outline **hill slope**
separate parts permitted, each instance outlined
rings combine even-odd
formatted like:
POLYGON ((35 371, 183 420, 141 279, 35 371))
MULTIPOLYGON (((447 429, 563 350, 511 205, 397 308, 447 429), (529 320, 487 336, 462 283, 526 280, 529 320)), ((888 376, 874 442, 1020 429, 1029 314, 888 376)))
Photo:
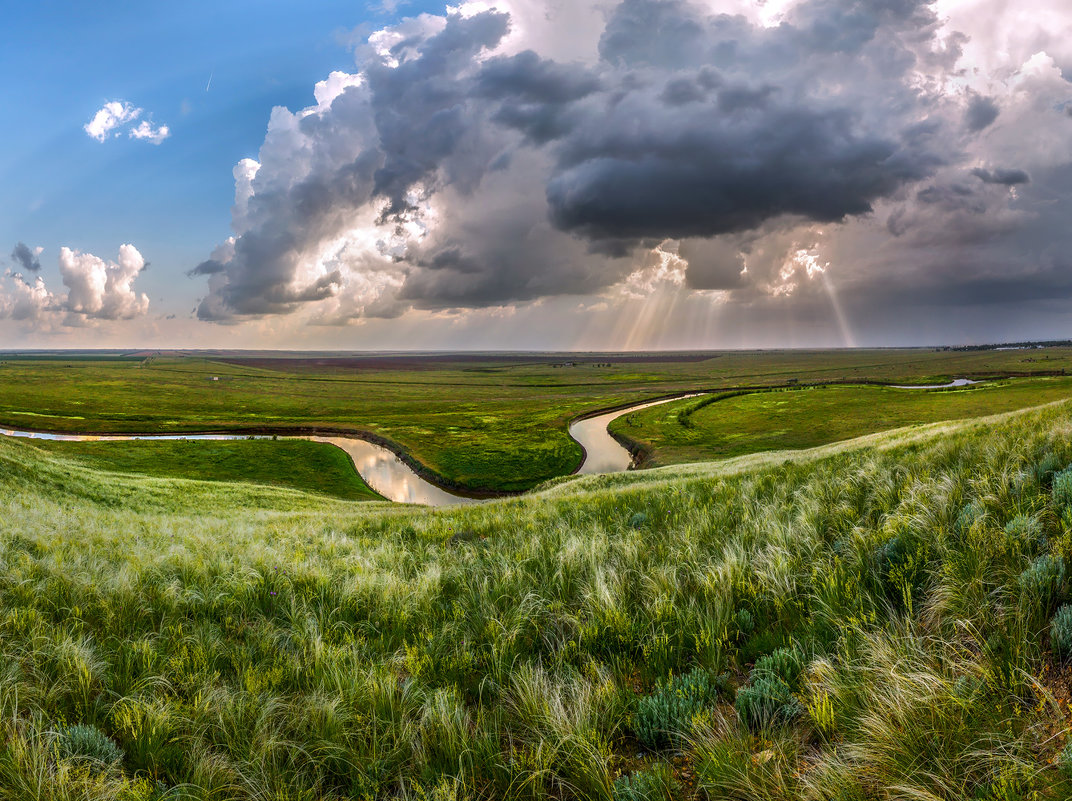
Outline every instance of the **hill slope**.
POLYGON ((46 798, 546 798, 1069 798, 1072 788, 1062 772, 1069 673, 1053 662, 1050 621, 1067 599, 1072 541, 1072 410, 1063 403, 1028 412, 878 435, 821 449, 562 482, 534 496, 446 512, 338 502, 288 490, 105 474, 17 442, 0 443, 0 795, 46 798))

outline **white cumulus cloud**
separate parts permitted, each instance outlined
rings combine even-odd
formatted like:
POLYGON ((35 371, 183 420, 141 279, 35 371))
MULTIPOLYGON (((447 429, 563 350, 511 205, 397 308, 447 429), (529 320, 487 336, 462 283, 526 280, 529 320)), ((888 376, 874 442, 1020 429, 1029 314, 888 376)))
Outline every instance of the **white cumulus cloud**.
POLYGON ((59 265, 64 285, 70 290, 64 306, 71 313, 84 315, 89 318, 110 320, 131 319, 145 313, 150 302, 146 295, 135 293, 132 283, 145 266, 145 259, 131 243, 120 246, 118 262, 108 262, 90 253, 84 253, 64 247, 60 250, 59 265))
POLYGON ((142 112, 142 108, 136 108, 132 104, 122 101, 110 101, 100 108, 89 123, 84 126, 84 130, 91 137, 102 142, 117 128, 138 118, 142 112))
POLYGON ((153 126, 148 120, 143 120, 135 127, 129 130, 129 138, 149 140, 152 144, 159 144, 171 134, 168 125, 153 126))
POLYGON ((133 245, 125 244, 120 247, 117 261, 107 261, 94 255, 65 247, 61 248, 58 263, 61 279, 67 290, 65 295, 50 292, 41 276, 26 277, 20 272, 7 271, 0 282, 0 317, 23 321, 40 328, 55 328, 59 326, 81 326, 91 321, 130 320, 144 315, 148 312, 149 299, 146 294, 136 292, 134 281, 146 266, 145 259, 133 245))
POLYGON ((88 135, 99 142, 103 142, 110 137, 118 137, 122 128, 127 125, 129 138, 147 140, 157 145, 171 134, 168 125, 155 125, 149 120, 143 119, 135 126, 130 125, 143 116, 144 109, 125 101, 116 100, 105 103, 83 127, 88 135))

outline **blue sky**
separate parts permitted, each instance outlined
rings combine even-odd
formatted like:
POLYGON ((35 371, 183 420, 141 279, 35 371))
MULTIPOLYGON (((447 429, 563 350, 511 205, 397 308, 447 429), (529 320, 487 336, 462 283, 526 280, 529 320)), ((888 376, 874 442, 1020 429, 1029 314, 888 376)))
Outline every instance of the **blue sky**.
POLYGON ((231 168, 242 158, 257 156, 273 105, 297 109, 313 103, 312 86, 333 70, 354 70, 351 41, 404 15, 443 8, 441 3, 409 2, 390 14, 380 3, 258 0, 187 0, 181 3, 103 2, 97 3, 46 1, 20 4, 5 12, 3 46, 0 51, 0 104, 9 111, 0 132, 0 254, 5 257, 17 240, 45 250, 41 256, 46 276, 54 271, 58 248, 66 246, 112 258, 121 242, 134 242, 151 264, 140 282, 159 309, 183 273, 199 263, 230 231, 230 208, 235 194, 231 168), (170 137, 158 146, 123 136, 100 143, 87 136, 83 128, 105 101, 125 100, 170 129, 170 137))
POLYGON ((615 349, 940 344, 1067 338, 1072 325, 1072 11, 1065 0, 532 0, 357 2, 45 2, 5 8, 0 69, 0 346, 615 349), (85 127, 108 103, 139 113, 98 140, 85 127), (160 132, 169 132, 158 144, 131 134, 160 132))

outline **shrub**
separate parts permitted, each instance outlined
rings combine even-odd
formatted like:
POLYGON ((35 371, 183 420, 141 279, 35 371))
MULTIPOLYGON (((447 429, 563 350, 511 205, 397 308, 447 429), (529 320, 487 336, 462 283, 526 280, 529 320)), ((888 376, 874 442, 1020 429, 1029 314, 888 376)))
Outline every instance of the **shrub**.
POLYGON ((796 687, 803 668, 802 660, 796 649, 780 648, 768 655, 760 657, 756 662, 751 673, 752 677, 768 676, 779 679, 792 688, 796 687))
POLYGON ((670 767, 663 763, 658 763, 645 770, 639 771, 631 775, 623 775, 614 782, 613 789, 613 801, 668 801, 676 796, 676 785, 670 767))
POLYGON ((1054 502, 1061 507, 1065 507, 1072 506, 1072 466, 1054 474, 1052 482, 1052 497, 1054 502))
POLYGON ((898 602, 906 609, 910 609, 914 600, 921 592, 926 576, 926 569, 930 554, 929 546, 924 539, 912 533, 902 532, 889 540, 877 549, 876 557, 879 573, 881 577, 888 597, 894 602, 898 602))
POLYGON ((779 678, 769 675, 763 675, 750 681, 749 685, 738 689, 735 705, 738 716, 751 730, 763 729, 775 723, 791 721, 801 713, 802 708, 788 684, 779 678))
POLYGON ((747 636, 752 633, 755 627, 755 622, 754 617, 750 611, 744 608, 740 608, 735 615, 735 622, 738 630, 742 636, 747 636))
POLYGON ((1042 609, 1048 612, 1052 604, 1058 602, 1063 594, 1066 574, 1063 559, 1053 555, 1045 555, 1037 558, 1020 574, 1019 583, 1022 593, 1027 600, 1036 604, 1042 609))
POLYGON ((1045 539, 1042 526, 1039 520, 1032 516, 1020 514, 1014 517, 1008 521, 1005 527, 1005 534, 1011 539, 1024 546, 1033 547, 1044 545, 1045 539))
POLYGON ((677 745, 683 735, 691 731, 694 719, 717 700, 720 693, 725 693, 728 686, 728 676, 723 675, 713 679, 704 671, 697 669, 660 684, 653 693, 640 699, 634 716, 633 727, 638 739, 648 747, 657 748, 669 745, 677 745))
POLYGON ((788 722, 801 714, 803 708, 793 694, 798 685, 803 669, 803 661, 796 649, 780 648, 757 660, 749 676, 749 684, 738 691, 735 705, 739 717, 750 729, 761 729, 777 722, 788 722))
POLYGON ((1072 779, 1072 741, 1070 741, 1062 750, 1058 755, 1057 760, 1057 766, 1061 773, 1068 779, 1072 779))
POLYGON ((974 523, 985 516, 985 509, 981 502, 977 500, 973 500, 962 507, 958 514, 956 524, 958 529, 963 532, 969 530, 974 523))
POLYGON ((1063 659, 1072 658, 1072 605, 1067 604, 1060 607, 1051 622, 1050 636, 1052 647, 1055 653, 1063 659))
POLYGON ((647 514, 643 512, 637 512, 630 517, 629 526, 632 528, 637 529, 642 528, 648 525, 649 519, 647 514))
POLYGON ((113 740, 95 726, 78 724, 61 728, 58 733, 57 744, 60 756, 69 760, 86 762, 101 768, 109 767, 121 761, 124 757, 124 752, 113 740))
POLYGON ((1041 486, 1045 486, 1051 483, 1055 475, 1062 467, 1063 461, 1058 454, 1048 453, 1039 460, 1031 469, 1035 479, 1041 486))

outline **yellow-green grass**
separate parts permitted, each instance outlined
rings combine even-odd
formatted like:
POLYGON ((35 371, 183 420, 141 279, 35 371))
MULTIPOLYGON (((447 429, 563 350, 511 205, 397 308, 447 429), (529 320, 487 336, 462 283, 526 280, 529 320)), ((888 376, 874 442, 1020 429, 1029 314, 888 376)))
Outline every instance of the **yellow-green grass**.
POLYGON ((583 454, 567 434, 568 421, 582 413, 688 390, 782 384, 791 381, 938 381, 962 375, 975 376, 1072 369, 1072 348, 1051 348, 1035 351, 939 351, 926 349, 823 351, 714 352, 698 356, 670 354, 583 356, 564 354, 472 357, 344 358, 291 355, 284 358, 254 358, 233 354, 123 358, 61 353, 48 358, 30 354, 0 356, 0 426, 65 431, 167 433, 207 430, 246 431, 303 427, 361 430, 388 440, 445 483, 486 490, 521 491, 577 468, 583 454))
POLYGON ((902 389, 873 386, 814 386, 727 396, 720 394, 657 406, 620 417, 610 425, 611 433, 639 447, 645 455, 644 464, 649 466, 711 460, 771 450, 807 448, 905 426, 983 416, 1023 408, 1072 397, 1072 378, 1056 377, 991 381, 970 387, 939 390, 902 389))
POLYGON ((279 440, 209 440, 81 442, 33 440, 34 447, 75 459, 81 464, 98 470, 165 478, 178 478, 284 487, 306 492, 317 493, 345 500, 382 500, 361 478, 348 455, 340 449, 328 444, 283 439, 279 440))
POLYGON ((666 786, 671 798, 798 799, 1067 799, 1072 792, 1059 757, 1072 731, 1051 689, 1049 619, 1069 597, 1066 565, 1072 550, 1072 411, 1069 402, 1042 409, 887 433, 816 449, 567 481, 527 497, 446 511, 341 502, 284 489, 118 475, 18 441, 0 440, 0 797, 62 799, 226 798, 625 799, 630 787, 666 786), (104 764, 73 751, 68 726, 91 726, 122 749, 122 759, 104 764), (786 665, 790 704, 756 727, 770 665, 786 665), (712 692, 685 699, 700 676, 712 692))

